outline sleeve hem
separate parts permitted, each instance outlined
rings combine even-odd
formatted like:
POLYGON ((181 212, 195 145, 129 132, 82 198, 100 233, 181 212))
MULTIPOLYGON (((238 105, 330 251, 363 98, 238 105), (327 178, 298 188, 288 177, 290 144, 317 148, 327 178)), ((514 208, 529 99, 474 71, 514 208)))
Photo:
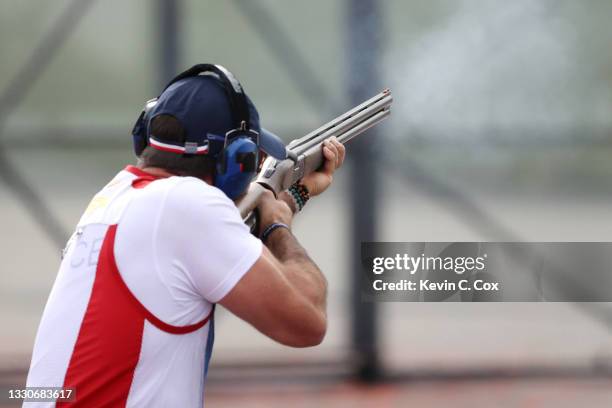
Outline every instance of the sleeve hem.
POLYGON ((212 303, 216 303, 228 294, 238 282, 250 269, 259 258, 262 252, 262 245, 261 241, 257 240, 257 245, 252 247, 254 249, 247 252, 233 268, 223 281, 221 282, 204 297, 212 303))

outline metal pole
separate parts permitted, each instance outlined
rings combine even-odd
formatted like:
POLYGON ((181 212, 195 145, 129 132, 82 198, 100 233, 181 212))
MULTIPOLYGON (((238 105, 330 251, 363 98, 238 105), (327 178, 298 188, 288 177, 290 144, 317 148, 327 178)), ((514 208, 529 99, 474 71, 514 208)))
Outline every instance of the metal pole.
MULTIPOLYGON (((375 241, 377 234, 377 198, 379 194, 377 186, 377 155, 375 146, 380 144, 368 142, 378 138, 371 134, 367 137, 359 138, 352 143, 349 157, 351 162, 350 194, 352 207, 351 216, 350 263, 351 267, 350 274, 352 281, 351 306, 352 314, 352 337, 353 349, 357 357, 357 375, 360 380, 368 382, 377 381, 381 376, 377 343, 377 303, 366 303, 361 301, 361 264, 360 247, 362 241, 375 241)), ((378 70, 381 59, 381 18, 379 0, 347 0, 347 18, 345 22, 347 46, 346 73, 348 92, 351 105, 355 105, 379 91, 381 87, 378 70)), ((370 133, 378 131, 371 128, 370 133)))
POLYGON ((7 85, 0 94, 0 181, 4 183, 36 223, 59 249, 63 248, 70 233, 64 227, 59 219, 36 189, 9 157, 4 140, 5 124, 11 113, 16 110, 25 97, 53 60, 96 0, 73 0, 66 7, 55 22, 40 40, 27 59, 17 71, 14 77, 9 80, 7 85))
POLYGON ((159 75, 158 82, 162 88, 178 73, 179 67, 180 51, 179 34, 180 0, 157 0, 156 14, 158 25, 155 30, 159 36, 157 42, 159 48, 157 52, 158 60, 159 75))

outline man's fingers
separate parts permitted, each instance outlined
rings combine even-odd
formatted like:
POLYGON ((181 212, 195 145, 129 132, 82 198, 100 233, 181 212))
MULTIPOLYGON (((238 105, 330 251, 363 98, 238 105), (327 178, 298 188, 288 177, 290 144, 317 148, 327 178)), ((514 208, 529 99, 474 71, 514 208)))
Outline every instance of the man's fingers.
POLYGON ((338 155, 337 158, 337 164, 336 168, 340 167, 343 163, 345 158, 345 153, 346 151, 344 145, 340 143, 335 137, 331 139, 331 142, 336 146, 338 155))
POLYGON ((332 148, 335 154, 335 169, 339 168, 342 164, 344 159, 345 150, 343 144, 338 141, 336 137, 333 137, 329 139, 329 145, 333 147, 332 148))
POLYGON ((327 145, 333 153, 333 157, 328 159, 334 163, 333 170, 334 170, 339 167, 340 163, 339 165, 340 155, 338 149, 338 143, 336 139, 335 138, 331 138, 330 140, 329 138, 327 145))
POLYGON ((323 153, 326 159, 324 163, 323 172, 327 173, 328 174, 333 174, 334 171, 336 166, 336 154, 332 149, 331 145, 326 143, 323 148, 323 153))
POLYGON ((264 191, 263 191, 261 196, 259 200, 260 205, 275 199, 274 195, 271 191, 267 190, 266 190, 264 191))

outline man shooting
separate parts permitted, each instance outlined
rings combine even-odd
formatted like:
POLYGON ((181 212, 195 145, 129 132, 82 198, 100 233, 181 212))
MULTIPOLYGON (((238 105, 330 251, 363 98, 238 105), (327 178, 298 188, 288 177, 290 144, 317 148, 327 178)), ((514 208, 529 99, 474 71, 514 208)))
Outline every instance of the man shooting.
POLYGON ((290 231, 293 214, 302 208, 309 198, 320 194, 331 185, 333 172, 344 162, 345 149, 335 138, 323 144, 324 165, 276 197, 269 191, 258 204, 259 226, 256 238, 244 223, 233 201, 244 194, 265 155, 285 160, 284 143, 260 126, 257 110, 233 75, 219 65, 199 64, 175 78, 157 99, 148 103, 133 131, 138 165, 124 168, 94 197, 79 222, 64 251, 63 260, 40 322, 27 383, 29 387, 69 387, 75 389, 76 401, 43 403, 39 406, 97 407, 101 406, 160 407, 202 407, 205 382, 214 336, 214 306, 218 303, 272 339, 289 346, 306 347, 320 344, 326 331, 326 279, 290 231))

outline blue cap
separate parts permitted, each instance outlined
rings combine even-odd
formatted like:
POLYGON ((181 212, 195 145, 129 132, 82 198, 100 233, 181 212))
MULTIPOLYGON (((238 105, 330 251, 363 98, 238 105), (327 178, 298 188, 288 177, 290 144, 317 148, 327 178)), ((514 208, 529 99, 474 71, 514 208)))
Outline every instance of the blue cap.
MULTIPOLYGON (((222 151, 224 145, 226 133, 235 128, 229 99, 220 81, 214 75, 199 75, 180 80, 172 84, 161 94, 152 110, 148 113, 147 136, 152 138, 151 142, 166 147, 170 150, 174 147, 188 153, 204 152, 216 156, 222 151), (151 120, 162 114, 170 115, 176 118, 186 130, 185 139, 182 143, 160 139, 154 135, 149 133, 151 120)), ((249 97, 245 95, 249 113, 250 130, 259 133, 259 148, 268 155, 281 160, 286 158, 286 150, 285 145, 279 137, 261 127, 258 112, 249 97)))

